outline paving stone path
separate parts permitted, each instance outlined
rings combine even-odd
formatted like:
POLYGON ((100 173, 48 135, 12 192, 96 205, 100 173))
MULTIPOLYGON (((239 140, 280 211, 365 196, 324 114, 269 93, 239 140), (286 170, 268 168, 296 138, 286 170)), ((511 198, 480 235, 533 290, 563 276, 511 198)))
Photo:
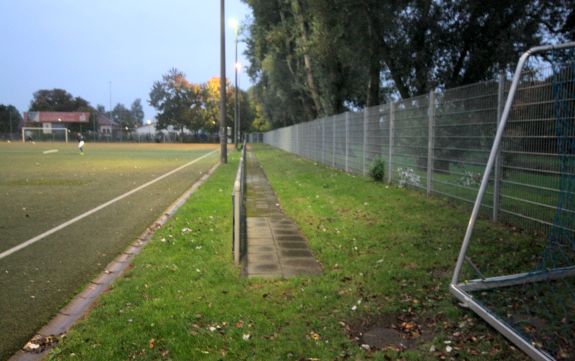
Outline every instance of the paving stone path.
POLYGON ((278 200, 269 183, 262 168, 252 152, 248 150, 247 155, 246 198, 247 228, 247 251, 243 274, 249 277, 284 278, 303 275, 313 275, 322 273, 321 265, 317 262, 309 248, 306 240, 296 224, 282 212, 278 200))

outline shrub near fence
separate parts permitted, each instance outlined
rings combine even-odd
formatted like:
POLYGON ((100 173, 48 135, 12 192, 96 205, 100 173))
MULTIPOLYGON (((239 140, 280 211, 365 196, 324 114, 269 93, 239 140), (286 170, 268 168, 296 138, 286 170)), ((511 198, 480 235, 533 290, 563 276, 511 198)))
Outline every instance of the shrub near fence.
MULTIPOLYGON (((472 205, 475 200, 510 82, 501 75, 498 80, 479 83, 447 90, 435 91, 428 94, 368 108, 361 111, 334 115, 264 133, 262 142, 320 163, 355 174, 367 175, 371 164, 379 156, 386 164, 386 181, 410 187, 472 205)), ((552 125, 542 125, 554 122, 549 103, 549 80, 533 74, 544 74, 543 68, 539 71, 524 74, 525 81, 520 85, 518 98, 512 110, 509 129, 504 136, 504 144, 482 205, 482 212, 496 221, 500 220, 528 230, 546 232, 553 221, 553 210, 556 206, 559 183, 557 178, 555 152, 546 139, 551 135, 552 125)))

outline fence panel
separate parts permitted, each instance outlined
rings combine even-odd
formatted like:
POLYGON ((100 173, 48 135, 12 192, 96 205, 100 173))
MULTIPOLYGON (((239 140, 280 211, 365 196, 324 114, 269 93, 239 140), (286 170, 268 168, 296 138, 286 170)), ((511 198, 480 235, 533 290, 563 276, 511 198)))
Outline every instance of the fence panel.
MULTIPOLYGON (((471 204, 475 201, 477 193, 493 141, 497 124, 498 96, 498 82, 485 82, 448 90, 436 94, 437 102, 437 107, 435 111, 433 177, 432 193, 439 194, 471 204)), ((490 196, 484 198, 483 204, 487 210, 493 206, 492 185, 488 190, 490 196)))
POLYGON ((365 142, 365 155, 366 169, 369 171, 370 166, 376 158, 380 158, 386 163, 389 150, 389 105, 382 105, 380 106, 371 107, 364 110, 367 114, 365 142))
POLYGON ((345 170, 346 164, 346 145, 347 141, 346 130, 346 115, 345 113, 339 114, 334 117, 334 162, 333 167, 338 169, 345 170))
POLYGON ((413 187, 426 190, 427 185, 427 177, 426 179, 427 165, 428 123, 428 111, 429 99, 428 95, 424 95, 399 101, 395 104, 392 152, 393 162, 392 175, 391 173, 392 181, 401 185, 413 187))
POLYGON ((364 158, 363 154, 364 150, 364 112, 348 112, 348 133, 347 169, 348 171, 357 174, 363 174, 363 162, 364 158))
MULTIPOLYGON (((561 190, 561 157, 574 159, 573 150, 561 152, 560 145, 561 141, 568 141, 574 137, 573 117, 575 106, 573 77, 574 68, 572 64, 555 71, 550 67, 525 71, 519 84, 502 142, 501 159, 501 196, 500 219, 505 222, 519 225, 523 228, 535 226, 535 230, 547 232, 553 223, 561 190), (559 118, 566 117, 572 126, 560 128, 559 118), (559 97, 567 97, 568 101, 559 101, 559 97)), ((573 208, 566 211, 573 212, 573 208)))

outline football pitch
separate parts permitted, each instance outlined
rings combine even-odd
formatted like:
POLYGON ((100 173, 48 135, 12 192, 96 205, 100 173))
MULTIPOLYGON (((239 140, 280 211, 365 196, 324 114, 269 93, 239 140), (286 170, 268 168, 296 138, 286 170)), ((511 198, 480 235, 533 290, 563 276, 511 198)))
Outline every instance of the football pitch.
POLYGON ((87 144, 84 155, 80 155, 75 143, 1 143, 0 148, 0 289, 0 331, 0 359, 6 359, 27 341, 76 293, 159 217, 163 211, 219 160, 215 145, 165 144, 87 144))

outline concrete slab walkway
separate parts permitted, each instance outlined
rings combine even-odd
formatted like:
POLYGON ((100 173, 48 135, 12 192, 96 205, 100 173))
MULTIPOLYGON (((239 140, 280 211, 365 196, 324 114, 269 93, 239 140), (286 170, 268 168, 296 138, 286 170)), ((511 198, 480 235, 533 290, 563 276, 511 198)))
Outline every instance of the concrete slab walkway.
POLYGON ((247 228, 247 253, 243 273, 249 277, 282 278, 305 275, 316 275, 322 272, 321 266, 314 257, 308 246, 306 239, 294 222, 284 214, 262 168, 252 152, 248 150, 247 155, 246 200, 247 228))

